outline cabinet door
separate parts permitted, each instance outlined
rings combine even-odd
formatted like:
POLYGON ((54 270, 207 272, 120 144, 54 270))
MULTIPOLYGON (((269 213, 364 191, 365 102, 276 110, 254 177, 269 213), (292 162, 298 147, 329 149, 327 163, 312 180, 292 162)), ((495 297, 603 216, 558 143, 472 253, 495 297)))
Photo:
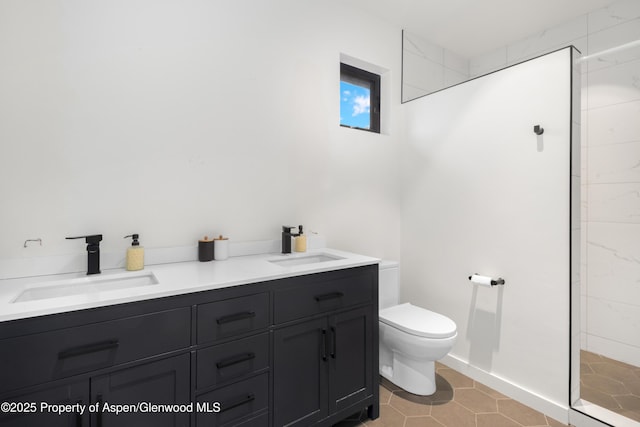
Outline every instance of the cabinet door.
POLYGON ((89 382, 85 381, 72 382, 65 385, 57 386, 30 393, 2 400, 15 403, 17 412, 0 412, 0 427, 80 427, 89 425, 89 415, 87 409, 89 403, 89 382), (77 404, 85 409, 83 414, 75 410, 71 413, 60 415, 42 410, 41 403, 65 405, 72 405, 77 404), (24 404, 36 405, 28 407, 28 411, 35 409, 35 412, 25 412, 24 404))
POLYGON ((373 394, 372 374, 374 349, 373 344, 372 315, 372 308, 369 306, 335 315, 330 318, 329 364, 330 368, 329 385, 329 409, 331 413, 347 407, 373 394))
POLYGON ((273 402, 275 427, 288 426, 309 426, 328 415, 327 389, 328 365, 328 332, 326 318, 321 318, 274 331, 274 366, 273 373, 274 391, 273 402))
POLYGON ((189 427, 190 412, 182 411, 158 411, 154 410, 145 412, 145 408, 140 412, 133 411, 118 413, 103 410, 107 403, 109 408, 115 408, 111 405, 136 405, 140 402, 155 404, 188 404, 190 400, 190 359, 188 354, 186 354, 92 378, 91 383, 91 395, 94 403, 100 403, 100 411, 93 415, 92 426, 105 427, 189 427))

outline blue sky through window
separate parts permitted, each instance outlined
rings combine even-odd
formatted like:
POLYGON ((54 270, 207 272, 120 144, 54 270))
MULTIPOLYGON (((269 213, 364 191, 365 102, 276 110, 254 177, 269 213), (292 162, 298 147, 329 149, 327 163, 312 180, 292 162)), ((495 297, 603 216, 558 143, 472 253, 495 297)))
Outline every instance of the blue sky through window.
POLYGON ((340 124, 348 126, 369 129, 370 127, 370 89, 342 81, 340 83, 340 93, 341 97, 340 108, 340 124))

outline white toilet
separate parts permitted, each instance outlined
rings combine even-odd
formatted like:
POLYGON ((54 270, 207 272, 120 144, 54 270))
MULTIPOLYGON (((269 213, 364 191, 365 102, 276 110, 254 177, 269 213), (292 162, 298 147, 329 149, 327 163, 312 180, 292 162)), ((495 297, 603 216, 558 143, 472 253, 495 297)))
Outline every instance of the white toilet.
POLYGON ((445 316, 408 303, 398 304, 399 294, 399 264, 391 261, 381 261, 379 269, 379 366, 380 374, 396 385, 411 393, 419 395, 431 395, 436 391, 435 376, 435 361, 441 359, 452 349, 457 335, 455 322, 445 316))

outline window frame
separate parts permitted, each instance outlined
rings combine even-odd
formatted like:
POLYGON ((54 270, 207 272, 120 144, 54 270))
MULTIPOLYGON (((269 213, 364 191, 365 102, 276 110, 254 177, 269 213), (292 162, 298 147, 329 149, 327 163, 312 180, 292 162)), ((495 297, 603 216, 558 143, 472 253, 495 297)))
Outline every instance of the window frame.
POLYGON ((370 123, 369 128, 364 128, 355 126, 351 126, 340 123, 340 127, 362 130, 376 133, 380 133, 380 108, 381 102, 380 98, 381 86, 381 75, 367 71, 345 63, 341 61, 340 66, 340 82, 346 82, 363 86, 360 82, 364 82, 369 84, 370 96, 370 106, 369 110, 370 123))

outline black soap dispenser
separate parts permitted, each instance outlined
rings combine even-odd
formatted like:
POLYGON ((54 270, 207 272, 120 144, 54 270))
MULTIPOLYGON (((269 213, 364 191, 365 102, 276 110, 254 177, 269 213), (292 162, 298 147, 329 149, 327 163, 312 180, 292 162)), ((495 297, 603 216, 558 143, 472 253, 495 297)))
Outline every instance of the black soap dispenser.
POLYGON ((140 244, 138 240, 139 236, 138 234, 133 234, 124 237, 127 238, 132 238, 132 245, 127 249, 126 258, 126 271, 136 271, 144 269, 144 247, 140 246, 140 244))

